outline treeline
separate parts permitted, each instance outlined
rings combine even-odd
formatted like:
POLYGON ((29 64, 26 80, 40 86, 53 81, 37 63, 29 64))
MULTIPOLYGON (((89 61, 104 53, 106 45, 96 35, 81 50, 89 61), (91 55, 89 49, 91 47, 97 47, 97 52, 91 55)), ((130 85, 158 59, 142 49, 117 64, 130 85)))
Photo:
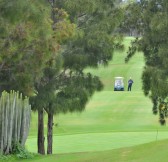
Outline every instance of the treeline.
POLYGON ((137 37, 132 43, 132 45, 129 49, 127 57, 126 62, 134 55, 136 51, 142 51, 144 55, 145 61, 145 66, 143 70, 142 77, 143 86, 142 88, 146 96, 149 96, 153 104, 153 114, 159 114, 159 121, 161 125, 166 125, 166 119, 168 116, 168 75, 167 71, 168 59, 168 49, 167 51, 168 43, 168 0, 140 0, 139 3, 135 3, 131 4, 127 7, 128 11, 133 16, 131 16, 124 20, 133 26, 140 34, 141 32, 141 37, 137 37))

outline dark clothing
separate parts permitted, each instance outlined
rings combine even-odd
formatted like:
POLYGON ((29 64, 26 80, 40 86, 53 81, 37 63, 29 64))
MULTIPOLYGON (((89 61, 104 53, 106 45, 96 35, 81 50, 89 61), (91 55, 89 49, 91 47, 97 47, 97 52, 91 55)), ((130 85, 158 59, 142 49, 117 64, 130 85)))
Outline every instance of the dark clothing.
POLYGON ((131 91, 132 84, 134 83, 132 79, 131 78, 128 82, 128 91, 131 91))

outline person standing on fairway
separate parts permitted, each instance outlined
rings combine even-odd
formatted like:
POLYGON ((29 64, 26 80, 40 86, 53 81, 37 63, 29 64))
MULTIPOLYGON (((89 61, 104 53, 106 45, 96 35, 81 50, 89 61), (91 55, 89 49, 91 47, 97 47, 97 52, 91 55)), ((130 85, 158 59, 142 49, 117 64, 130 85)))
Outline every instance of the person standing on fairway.
POLYGON ((134 83, 132 79, 131 80, 131 76, 130 79, 128 81, 128 91, 131 91, 132 84, 134 83))

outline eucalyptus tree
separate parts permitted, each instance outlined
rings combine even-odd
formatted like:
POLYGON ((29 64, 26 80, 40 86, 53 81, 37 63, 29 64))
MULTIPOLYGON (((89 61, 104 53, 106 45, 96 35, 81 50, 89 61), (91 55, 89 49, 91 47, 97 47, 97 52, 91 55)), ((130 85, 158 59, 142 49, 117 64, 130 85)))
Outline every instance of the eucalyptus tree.
MULTIPOLYGON (((44 71, 44 75, 36 88, 38 93, 36 97, 32 98, 32 103, 33 107, 37 107, 44 108, 48 115, 48 132, 47 136, 48 144, 47 153, 52 154, 52 140, 53 118, 54 114, 70 112, 83 111, 87 102, 96 90, 101 90, 103 86, 98 77, 86 72, 85 74, 84 69, 87 67, 98 67, 99 62, 107 66, 108 61, 112 59, 114 49, 121 47, 120 45, 121 37, 114 33, 122 18, 122 12, 114 4, 114 0, 56 0, 58 1, 48 0, 51 6, 52 12, 51 16, 53 21, 53 30, 56 35, 56 38, 61 38, 57 41, 63 46, 57 58, 48 62, 48 66, 44 71), (65 22, 67 12, 69 15, 69 24, 65 22), (63 30, 59 31, 60 27, 60 23, 63 30), (74 30, 74 34, 67 31, 71 31, 74 30), (70 23, 76 24, 74 26, 70 23)), ((44 139, 43 141, 43 148, 44 146, 44 139)))
POLYGON ((141 0, 141 2, 133 5, 140 9, 137 13, 139 18, 135 22, 141 22, 141 28, 139 28, 142 34, 142 37, 138 39, 138 37, 132 44, 132 48, 130 48, 126 61, 133 56, 136 50, 140 50, 144 53, 145 61, 145 65, 142 77, 144 94, 150 96, 153 103, 153 113, 156 114, 159 112, 159 120, 162 125, 166 123, 165 119, 168 115, 168 81, 168 73, 167 69, 168 61, 167 56, 168 58, 168 50, 167 52, 168 42, 168 1, 164 0, 141 0))

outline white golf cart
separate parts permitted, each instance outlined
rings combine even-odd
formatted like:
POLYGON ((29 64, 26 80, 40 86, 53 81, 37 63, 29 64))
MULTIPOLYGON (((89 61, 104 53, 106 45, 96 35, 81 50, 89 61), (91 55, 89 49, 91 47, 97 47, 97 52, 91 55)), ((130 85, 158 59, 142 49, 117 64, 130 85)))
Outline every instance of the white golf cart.
POLYGON ((124 91, 124 78, 122 77, 115 77, 114 87, 114 91, 124 91))

